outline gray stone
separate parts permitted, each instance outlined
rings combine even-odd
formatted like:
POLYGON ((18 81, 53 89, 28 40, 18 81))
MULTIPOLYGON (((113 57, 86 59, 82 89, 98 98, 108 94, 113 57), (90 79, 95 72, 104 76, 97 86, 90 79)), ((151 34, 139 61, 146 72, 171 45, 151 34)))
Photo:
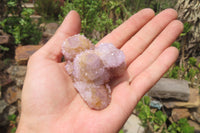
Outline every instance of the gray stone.
POLYGON ((16 84, 18 87, 22 87, 25 79, 25 77, 18 77, 20 78, 16 78, 16 84))
MULTIPOLYGON (((12 83, 12 81, 7 74, 2 72, 1 74, 0 72, 0 90, 7 87, 8 85, 12 83)), ((1 64, 0 63, 0 65, 1 65, 1 64)))
POLYGON ((30 18, 35 19, 39 19, 43 16, 37 15, 31 15, 30 18))
POLYGON ((22 7, 31 8, 33 9, 34 8, 34 4, 32 3, 24 3, 23 2, 22 7))
POLYGON ((168 108, 173 108, 177 107, 181 108, 179 107, 190 108, 198 108, 200 105, 200 100, 199 89, 192 89, 191 87, 190 92, 189 100, 187 102, 181 101, 172 101, 168 100, 163 102, 163 105, 168 108))
POLYGON ((196 112, 193 112, 192 115, 195 120, 199 123, 200 123, 200 114, 196 112))
POLYGON ((0 44, 7 44, 9 41, 9 35, 4 35, 0 36, 0 44))
POLYGON ((0 126, 5 126, 9 124, 8 117, 9 116, 5 113, 1 114, 0 115, 0 126))
POLYGON ((197 113, 199 113, 200 115, 200 105, 197 109, 197 113))
POLYGON ((21 100, 18 100, 17 103, 17 110, 20 115, 21 113, 21 100))
POLYGON ((12 66, 10 66, 7 71, 11 76, 20 77, 25 76, 27 67, 26 66, 22 66, 14 65, 12 66))
POLYGON ((49 37, 53 36, 59 26, 57 23, 48 23, 47 25, 46 23, 45 29, 46 29, 43 33, 43 37, 49 37))
POLYGON ((27 66, 23 66, 13 65, 14 66, 10 66, 7 70, 7 71, 9 74, 11 79, 15 81, 17 86, 21 88, 23 84, 27 68, 27 66))
POLYGON ((2 114, 4 110, 8 105, 4 100, 0 100, 0 114, 2 114))
POLYGON ((124 133, 145 133, 145 128, 141 126, 141 122, 139 118, 137 116, 133 115, 132 114, 126 122, 123 128, 124 133))
POLYGON ((153 97, 165 99, 172 98, 179 100, 187 101, 189 100, 190 90, 188 84, 188 82, 184 80, 178 80, 165 78, 161 78, 157 83, 156 85, 152 87, 153 88, 149 91, 148 95, 153 97))
POLYGON ((12 115, 16 113, 17 111, 17 107, 12 105, 10 107, 9 105, 8 114, 8 115, 12 115))

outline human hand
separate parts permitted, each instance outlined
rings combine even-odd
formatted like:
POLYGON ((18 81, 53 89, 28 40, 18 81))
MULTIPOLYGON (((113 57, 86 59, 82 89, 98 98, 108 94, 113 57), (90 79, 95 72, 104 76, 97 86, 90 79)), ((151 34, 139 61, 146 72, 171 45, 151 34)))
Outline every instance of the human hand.
POLYGON ((97 133, 106 133, 117 132, 123 125, 140 99, 162 76, 175 61, 178 55, 178 50, 175 48, 170 46, 180 34, 183 28, 182 22, 176 20, 177 14, 174 10, 170 9, 165 10, 155 16, 153 11, 150 9, 145 9, 140 11, 131 17, 121 25, 106 36, 97 44, 104 42, 112 43, 119 48, 125 53, 127 65, 127 69, 124 75, 118 79, 114 86, 112 93, 110 105, 105 109, 98 111, 90 109, 77 92, 73 86, 72 80, 66 72, 64 66, 66 62, 61 62, 62 55, 61 52, 61 44, 66 38, 80 32, 80 17, 75 11, 71 11, 67 16, 55 34, 42 48, 32 55, 28 63, 28 68, 22 92, 22 109, 21 116, 17 131, 19 133, 43 132, 52 133, 78 132, 97 133))

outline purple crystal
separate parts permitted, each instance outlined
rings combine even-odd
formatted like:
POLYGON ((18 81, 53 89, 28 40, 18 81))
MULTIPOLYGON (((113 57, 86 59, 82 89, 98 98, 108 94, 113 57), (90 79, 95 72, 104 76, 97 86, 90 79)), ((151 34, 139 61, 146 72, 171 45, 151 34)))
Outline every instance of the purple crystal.
POLYGON ((66 60, 73 60, 77 54, 78 54, 83 51, 87 49, 94 49, 94 46, 85 36, 78 34, 76 35, 75 35, 66 39, 63 44, 62 47, 62 52, 66 60))
POLYGON ((99 56, 96 54, 94 50, 87 50, 77 55, 74 60, 73 75, 76 81, 95 82, 93 83, 98 84, 100 85, 106 83, 104 82, 108 82, 110 77, 108 72, 105 68, 103 63, 99 56))
POLYGON ((95 109, 100 110, 98 109, 103 109, 109 105, 111 98, 110 99, 111 91, 109 85, 105 84, 107 85, 96 85, 92 83, 82 82, 75 82, 74 85, 75 88, 77 89, 81 96, 87 103, 89 107, 95 109))
POLYGON ((112 73, 112 76, 115 77, 122 75, 126 68, 125 60, 125 56, 123 52, 115 47, 113 44, 109 43, 103 43, 101 44, 95 48, 96 53, 97 53, 102 60, 106 68, 110 70, 110 73, 112 73))
POLYGON ((111 92, 110 87, 108 84, 110 80, 114 77, 122 75, 124 72, 126 67, 125 60, 125 56, 123 52, 115 47, 112 43, 103 43, 98 46, 94 48, 90 41, 82 35, 79 34, 66 39, 62 46, 62 52, 67 62, 65 67, 67 72, 73 78, 74 86, 80 94, 89 107, 97 110, 106 108, 109 104, 111 99, 111 92))

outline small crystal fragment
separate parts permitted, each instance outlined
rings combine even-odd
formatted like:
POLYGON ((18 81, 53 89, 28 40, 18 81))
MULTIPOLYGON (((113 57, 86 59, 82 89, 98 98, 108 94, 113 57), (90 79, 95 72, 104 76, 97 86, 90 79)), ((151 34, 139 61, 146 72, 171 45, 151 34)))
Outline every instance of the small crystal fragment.
POLYGON ((62 52, 67 62, 65 68, 68 73, 72 78, 74 83, 74 86, 77 90, 81 96, 90 108, 98 110, 106 108, 109 104, 111 100, 111 90, 109 84, 110 80, 114 77, 121 76, 124 72, 126 68, 125 57, 124 53, 120 50, 116 48, 113 44, 109 43, 103 43, 96 47, 84 36, 79 34, 71 37, 65 40, 62 46, 62 52))
POLYGON ((105 84, 107 85, 96 85, 92 83, 82 82, 76 82, 75 81, 74 86, 79 92, 81 96, 87 103, 89 107, 95 109, 100 110, 98 109, 103 109, 108 106, 109 102, 110 104, 111 97, 110 99, 111 91, 109 85, 105 84))
POLYGON ((103 43, 101 44, 95 48, 95 50, 102 60, 106 68, 109 69, 112 74, 113 77, 116 77, 122 75, 126 68, 125 60, 125 56, 123 52, 115 47, 113 44, 109 43, 103 43))
POLYGON ((66 60, 73 60, 77 54, 78 54, 83 51, 87 49, 94 49, 94 45, 90 42, 91 41, 84 36, 79 34, 77 35, 75 35, 66 39, 63 44, 62 47, 62 52, 66 60))
POLYGON ((94 82, 96 84, 104 84, 104 83, 109 81, 109 77, 110 77, 108 72, 105 68, 103 63, 99 56, 96 54, 94 50, 87 50, 79 54, 75 57, 74 62, 73 75, 76 81, 94 82))

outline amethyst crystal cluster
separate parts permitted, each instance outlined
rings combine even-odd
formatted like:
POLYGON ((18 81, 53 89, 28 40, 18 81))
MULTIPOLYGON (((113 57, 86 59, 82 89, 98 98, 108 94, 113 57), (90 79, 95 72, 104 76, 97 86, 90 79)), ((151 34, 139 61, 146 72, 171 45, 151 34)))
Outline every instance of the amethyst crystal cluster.
POLYGON ((96 47, 83 35, 78 34, 71 37, 67 38, 64 42, 62 46, 62 52, 67 62, 65 67, 68 74, 73 78, 74 86, 90 108, 98 110, 103 109, 108 106, 111 100, 111 90, 109 85, 109 81, 115 77, 122 75, 125 70, 126 65, 125 62, 125 57, 123 52, 115 47, 112 43, 102 43, 96 47))

